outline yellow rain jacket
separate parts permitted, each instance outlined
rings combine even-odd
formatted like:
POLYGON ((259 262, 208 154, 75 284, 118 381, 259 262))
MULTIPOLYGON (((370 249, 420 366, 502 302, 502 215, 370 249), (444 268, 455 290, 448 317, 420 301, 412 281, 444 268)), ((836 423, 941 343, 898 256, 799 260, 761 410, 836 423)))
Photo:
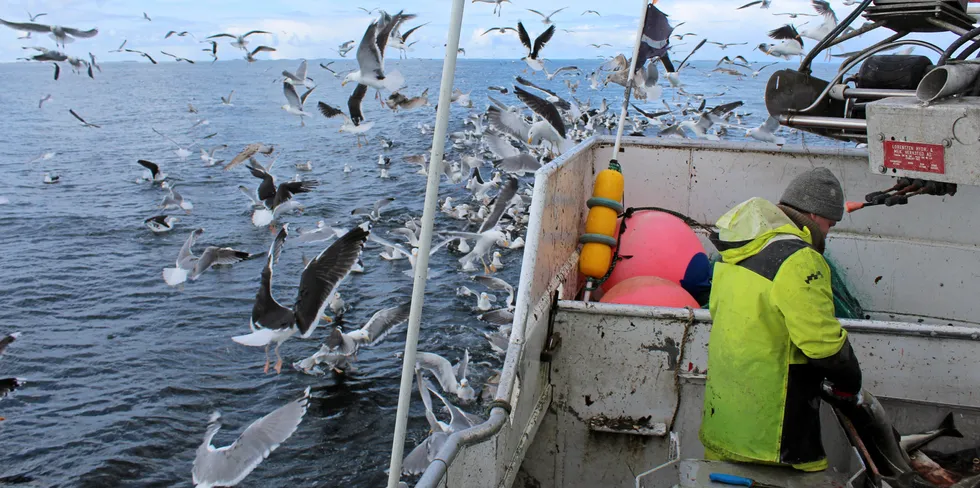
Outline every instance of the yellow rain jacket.
POLYGON ((821 254, 814 249, 810 229, 797 225, 780 207, 756 197, 733 208, 716 222, 720 232, 712 237, 723 259, 715 265, 709 307, 714 323, 710 334, 707 378, 700 438, 710 458, 770 464, 784 464, 808 471, 825 469, 827 464, 820 436, 819 408, 821 385, 826 379, 842 392, 855 393, 860 390, 861 372, 843 330, 834 315, 830 268, 821 254))

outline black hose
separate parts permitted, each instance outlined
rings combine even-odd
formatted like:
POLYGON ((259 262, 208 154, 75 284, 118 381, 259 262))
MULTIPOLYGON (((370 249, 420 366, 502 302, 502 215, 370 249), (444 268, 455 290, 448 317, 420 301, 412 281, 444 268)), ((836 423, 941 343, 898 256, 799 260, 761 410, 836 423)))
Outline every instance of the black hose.
POLYGON ((961 35, 957 40, 950 44, 940 57, 935 66, 941 66, 945 65, 949 57, 966 42, 980 35, 980 27, 977 27, 961 35))
POLYGON ((955 58, 960 61, 967 60, 968 57, 979 49, 980 49, 980 40, 975 40, 969 47, 963 51, 959 55, 955 58))

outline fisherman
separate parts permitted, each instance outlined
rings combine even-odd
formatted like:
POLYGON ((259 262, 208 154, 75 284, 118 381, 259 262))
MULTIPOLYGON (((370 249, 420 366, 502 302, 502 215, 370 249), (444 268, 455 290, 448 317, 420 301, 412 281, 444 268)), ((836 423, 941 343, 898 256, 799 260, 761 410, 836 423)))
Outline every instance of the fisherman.
POLYGON ((789 466, 806 472, 825 470, 828 464, 821 440, 819 409, 822 388, 843 404, 861 404, 862 374, 846 333, 835 317, 830 267, 822 255, 828 230, 842 219, 844 208, 843 190, 837 178, 826 168, 816 168, 793 178, 777 205, 761 198, 753 198, 734 207, 719 219, 712 239, 723 259, 715 265, 709 306, 713 321, 709 344, 707 379, 700 439, 705 448, 707 459, 789 466))

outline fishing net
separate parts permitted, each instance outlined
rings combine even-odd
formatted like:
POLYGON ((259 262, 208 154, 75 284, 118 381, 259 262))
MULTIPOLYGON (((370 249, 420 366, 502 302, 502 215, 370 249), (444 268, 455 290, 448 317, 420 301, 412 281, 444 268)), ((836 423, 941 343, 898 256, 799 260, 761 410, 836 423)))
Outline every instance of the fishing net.
POLYGON ((837 318, 853 319, 864 319, 865 317, 863 308, 857 299, 850 291, 847 285, 845 273, 836 265, 834 260, 825 253, 825 258, 831 270, 832 279, 831 280, 835 309, 835 314, 837 318))

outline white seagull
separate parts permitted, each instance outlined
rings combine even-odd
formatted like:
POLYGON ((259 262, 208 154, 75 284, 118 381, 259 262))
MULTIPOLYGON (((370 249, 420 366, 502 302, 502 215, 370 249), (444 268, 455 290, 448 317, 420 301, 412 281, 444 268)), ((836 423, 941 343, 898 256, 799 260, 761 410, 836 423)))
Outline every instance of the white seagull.
POLYGON ((232 445, 216 448, 212 444, 212 440, 221 427, 219 412, 212 413, 203 441, 197 451, 192 470, 192 480, 197 488, 210 488, 214 486, 235 486, 251 473, 257 466, 295 432, 307 411, 311 389, 307 387, 299 399, 292 401, 250 424, 232 445))
POLYGON ((545 45, 552 37, 555 31, 555 25, 551 26, 535 39, 532 46, 530 36, 520 21, 518 23, 518 34, 521 42, 529 53, 522 59, 530 67, 532 71, 542 71, 544 68, 544 62, 539 58, 541 49, 543 49, 545 45))
POLYGON ((462 403, 467 403, 476 399, 476 392, 470 385, 467 376, 469 357, 468 349, 466 349, 460 362, 454 366, 445 358, 437 354, 425 352, 418 352, 416 360, 416 368, 430 371, 435 377, 444 391, 456 395, 462 403))
POLYGON ((168 285, 175 286, 183 283, 188 279, 195 280, 208 269, 215 265, 228 265, 240 262, 252 258, 252 254, 230 248, 220 248, 213 246, 206 247, 200 256, 193 255, 192 248, 197 238, 205 231, 202 227, 192 231, 179 252, 176 262, 176 267, 163 269, 163 278, 168 285))

